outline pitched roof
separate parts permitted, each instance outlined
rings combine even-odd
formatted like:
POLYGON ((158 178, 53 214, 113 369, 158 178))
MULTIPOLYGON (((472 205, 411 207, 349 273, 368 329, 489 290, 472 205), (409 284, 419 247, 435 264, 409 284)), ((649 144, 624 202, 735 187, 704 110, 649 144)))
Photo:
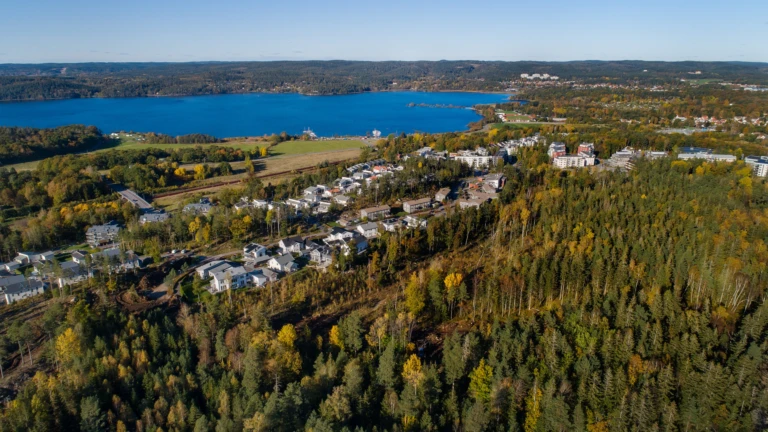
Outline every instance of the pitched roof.
POLYGON ((288 265, 290 263, 294 262, 293 256, 290 254, 284 254, 282 255, 274 258, 279 265, 284 266, 288 265))

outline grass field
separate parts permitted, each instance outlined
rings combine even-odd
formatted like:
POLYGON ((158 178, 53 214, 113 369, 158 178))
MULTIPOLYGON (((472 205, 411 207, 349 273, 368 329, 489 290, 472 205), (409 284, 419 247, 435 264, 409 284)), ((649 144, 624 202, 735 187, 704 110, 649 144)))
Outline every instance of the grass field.
MULTIPOLYGON (((358 149, 366 145, 360 140, 340 140, 308 141, 287 141, 270 148, 270 156, 294 155, 354 149, 358 149)), ((229 142, 213 144, 148 144, 131 137, 121 137, 119 145, 98 149, 93 152, 103 152, 113 150, 132 150, 154 148, 169 150, 180 148, 191 148, 196 146, 207 147, 215 146, 236 148, 248 151, 266 146, 267 142, 229 142)), ((35 170, 39 161, 32 161, 17 164, 5 165, 7 169, 14 168, 18 171, 35 170)))
MULTIPOLYGON (((330 151, 317 153, 299 154, 275 156, 255 161, 258 176, 262 176, 314 166, 323 161, 334 162, 358 158, 361 149, 353 148, 351 149, 330 151)), ((168 211, 177 210, 186 198, 199 194, 206 196, 213 195, 222 189, 240 187, 236 185, 215 186, 216 183, 241 179, 247 176, 243 173, 227 176, 208 178, 204 183, 213 184, 210 188, 203 189, 166 197, 157 198, 154 202, 160 207, 168 211)), ((275 184, 283 180, 292 178, 296 174, 286 173, 285 175, 270 177, 263 181, 275 184)), ((234 162, 230 164, 236 172, 244 169, 244 162, 234 162)), ((183 165, 190 170, 195 164, 183 165)))
POLYGON ((275 146, 270 149, 270 154, 277 155, 288 155, 324 152, 336 150, 354 149, 358 149, 366 145, 362 141, 356 140, 326 140, 322 141, 286 141, 275 146))

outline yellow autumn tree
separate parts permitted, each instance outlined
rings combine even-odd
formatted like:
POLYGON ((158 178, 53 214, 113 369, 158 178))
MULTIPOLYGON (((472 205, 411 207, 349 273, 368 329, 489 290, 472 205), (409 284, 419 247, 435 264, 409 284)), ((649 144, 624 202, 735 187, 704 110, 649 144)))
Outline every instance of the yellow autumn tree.
POLYGON ((479 401, 486 402, 490 399, 492 379, 493 377, 493 370, 491 366, 486 364, 484 359, 481 359, 478 365, 470 374, 470 390, 474 398, 479 401))
POLYGON ((297 339, 297 334, 295 328, 292 324, 285 324, 278 333, 277 340, 288 348, 293 348, 294 344, 297 339))
POLYGON ((260 156, 262 157, 266 157, 268 155, 268 151, 266 147, 262 147, 260 150, 260 156))
POLYGON ((72 363, 70 362, 81 355, 80 341, 78 336, 72 328, 67 328, 56 340, 55 346, 57 355, 60 361, 64 364, 72 363))
POLYGON ((340 349, 344 349, 344 345, 340 329, 339 329, 338 325, 333 325, 330 331, 329 338, 330 343, 340 348, 340 349))
POLYGON ((408 309, 416 318, 425 306, 426 294, 425 290, 420 286, 419 279, 414 271, 411 276, 405 290, 405 304, 408 309))
POLYGON ((179 178, 181 179, 185 178, 187 174, 186 169, 182 168, 184 167, 180 167, 174 170, 174 175, 179 178))
POLYGON ((542 397, 542 393, 536 382, 526 399, 526 416, 524 424, 524 432, 534 432, 537 426, 538 420, 541 414, 540 407, 540 402, 542 397))
POLYGON ((403 367, 402 375, 406 382, 410 384, 415 388, 417 388, 423 377, 422 366, 421 362, 417 355, 412 354, 405 363, 403 367))

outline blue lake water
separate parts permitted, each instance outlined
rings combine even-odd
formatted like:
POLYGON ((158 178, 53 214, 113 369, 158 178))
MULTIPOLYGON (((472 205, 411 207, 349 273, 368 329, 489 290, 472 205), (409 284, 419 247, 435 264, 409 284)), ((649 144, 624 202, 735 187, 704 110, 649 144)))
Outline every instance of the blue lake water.
POLYGON ((432 133, 465 130, 468 124, 481 118, 477 113, 469 109, 443 108, 417 106, 409 108, 409 104, 468 106, 506 101, 510 95, 489 93, 419 92, 383 92, 336 96, 305 96, 297 94, 247 94, 154 98, 74 99, 53 101, 0 103, 0 126, 52 127, 70 124, 96 125, 105 133, 121 131, 156 132, 172 135, 203 133, 219 137, 248 136, 285 132, 298 135, 307 127, 320 136, 347 135, 363 135, 377 128, 385 135, 392 133, 428 132, 432 133))

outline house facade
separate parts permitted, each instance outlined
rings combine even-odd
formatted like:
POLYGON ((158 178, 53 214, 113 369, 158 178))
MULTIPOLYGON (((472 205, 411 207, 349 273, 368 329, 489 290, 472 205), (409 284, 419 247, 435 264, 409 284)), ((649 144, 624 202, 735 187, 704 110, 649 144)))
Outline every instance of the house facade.
POLYGON ((412 213, 430 208, 432 201, 430 197, 415 200, 407 201, 403 203, 403 210, 407 213, 412 213))
POLYGON ((390 214, 390 207, 386 205, 380 206, 367 208, 360 210, 360 218, 377 219, 388 217, 390 214))

